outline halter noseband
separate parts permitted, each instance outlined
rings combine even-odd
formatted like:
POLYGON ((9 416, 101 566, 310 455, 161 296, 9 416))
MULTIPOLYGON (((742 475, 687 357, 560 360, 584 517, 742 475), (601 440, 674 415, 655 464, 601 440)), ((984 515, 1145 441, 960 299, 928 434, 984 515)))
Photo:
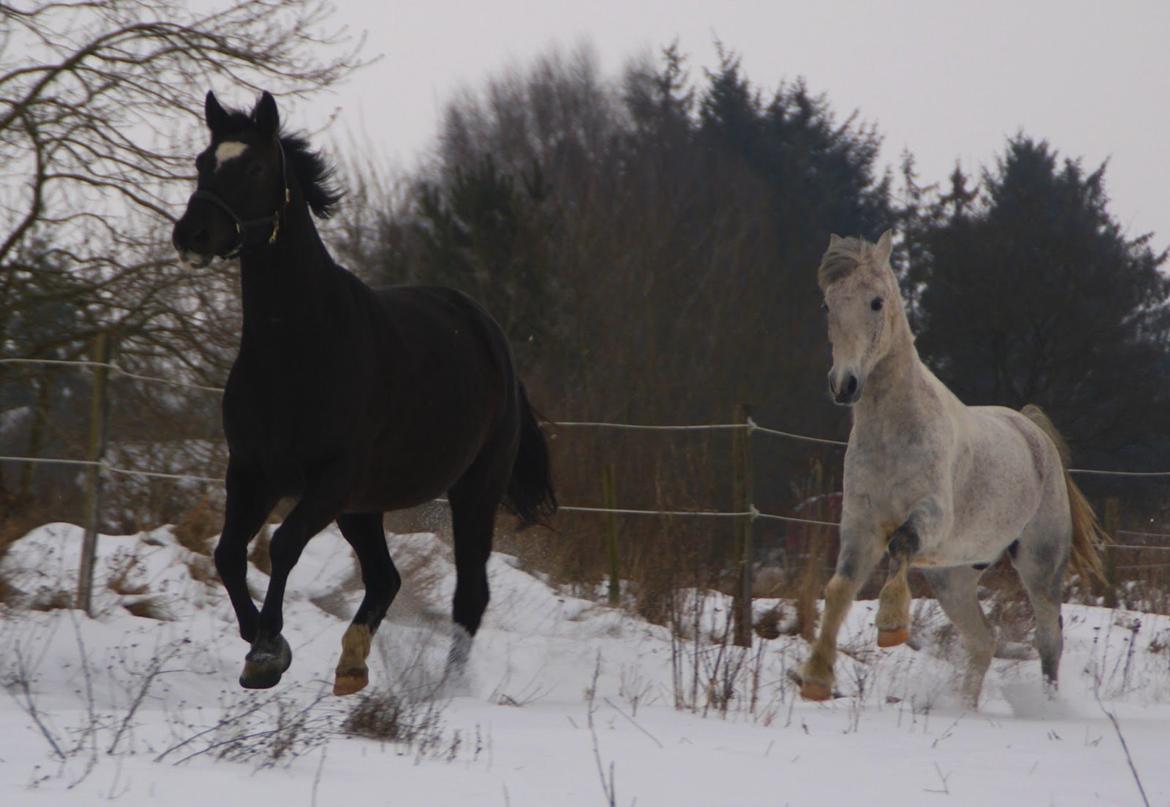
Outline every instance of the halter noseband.
POLYGON ((267 226, 271 230, 265 241, 270 245, 274 244, 279 234, 283 213, 290 200, 290 190, 288 185, 285 152, 278 137, 276 142, 280 160, 280 175, 282 191, 282 200, 271 215, 247 220, 241 219, 232 207, 217 194, 204 188, 197 188, 191 198, 210 202, 229 216, 235 224, 236 242, 232 249, 220 257, 227 259, 236 258, 248 245, 248 232, 259 226, 267 226))

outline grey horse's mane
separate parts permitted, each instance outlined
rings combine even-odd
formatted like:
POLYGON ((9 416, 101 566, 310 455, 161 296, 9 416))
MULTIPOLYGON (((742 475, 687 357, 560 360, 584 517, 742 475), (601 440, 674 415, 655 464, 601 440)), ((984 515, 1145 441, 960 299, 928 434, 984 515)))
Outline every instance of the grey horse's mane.
POLYGON ((868 266, 871 262, 871 246, 863 239, 856 237, 841 237, 833 236, 818 269, 818 283, 823 288, 850 275, 861 266, 868 266))

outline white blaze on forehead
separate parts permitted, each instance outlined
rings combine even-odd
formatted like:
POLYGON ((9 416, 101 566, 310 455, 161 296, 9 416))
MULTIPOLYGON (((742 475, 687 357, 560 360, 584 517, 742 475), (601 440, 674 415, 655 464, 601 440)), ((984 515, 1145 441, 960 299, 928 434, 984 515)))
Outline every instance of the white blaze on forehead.
POLYGON ((215 167, 217 170, 221 167, 228 161, 236 158, 242 155, 248 148, 247 144, 237 141, 224 141, 217 146, 214 155, 216 163, 215 167))

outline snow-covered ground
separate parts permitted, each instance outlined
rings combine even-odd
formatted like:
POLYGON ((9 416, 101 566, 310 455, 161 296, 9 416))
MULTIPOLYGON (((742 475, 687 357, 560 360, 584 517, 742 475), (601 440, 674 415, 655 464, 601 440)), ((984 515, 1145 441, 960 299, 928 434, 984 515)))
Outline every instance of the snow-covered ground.
MULTIPOLYGON (((94 619, 53 605, 74 588, 80 533, 74 526, 52 523, 13 545, 0 570, 35 606, 0 610, 0 670, 7 693, 0 702, 0 805, 106 804, 227 805, 606 805, 678 805, 933 804, 974 805, 1133 805, 1143 803, 1109 711, 1115 715, 1151 804, 1170 805, 1170 618, 1066 605, 1066 646, 1059 699, 1042 698, 1037 661, 995 661, 979 711, 967 711, 954 699, 954 656, 928 607, 918 628, 924 649, 873 649, 873 603, 857 603, 846 626, 838 676, 843 697, 822 706, 799 701, 786 674, 806 655, 803 641, 785 636, 757 643, 745 660, 715 643, 674 645, 667 631, 626 613, 559 593, 504 554, 491 559, 492 605, 473 652, 469 682, 439 688, 448 632, 446 612, 453 581, 447 547, 430 534, 392 536, 390 547, 408 582, 376 639, 372 690, 396 692, 402 705, 397 740, 348 736, 342 726, 361 696, 342 700, 328 694, 344 623, 360 598, 349 548, 334 531, 313 540, 293 575, 285 609, 285 634, 294 649, 293 667, 274 691, 244 692, 235 683, 246 647, 237 637, 233 614, 205 556, 183 549, 169 530, 101 539, 94 619)), ((714 595, 706 598, 702 634, 718 633, 727 605, 714 595)), ((249 582, 263 592, 266 577, 253 568, 249 582)))

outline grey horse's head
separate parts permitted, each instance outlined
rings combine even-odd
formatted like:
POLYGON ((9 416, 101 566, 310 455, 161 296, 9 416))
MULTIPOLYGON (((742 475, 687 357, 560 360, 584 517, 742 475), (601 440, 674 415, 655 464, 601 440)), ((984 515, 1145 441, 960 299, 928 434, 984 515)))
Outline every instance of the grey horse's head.
POLYGON ((891 350, 897 318, 903 316, 899 288, 889 263, 892 245, 892 231, 887 230, 875 244, 860 238, 832 236, 818 271, 818 281, 823 294, 834 365, 829 374, 829 386, 834 402, 843 405, 851 405, 859 400, 871 371, 891 350))

